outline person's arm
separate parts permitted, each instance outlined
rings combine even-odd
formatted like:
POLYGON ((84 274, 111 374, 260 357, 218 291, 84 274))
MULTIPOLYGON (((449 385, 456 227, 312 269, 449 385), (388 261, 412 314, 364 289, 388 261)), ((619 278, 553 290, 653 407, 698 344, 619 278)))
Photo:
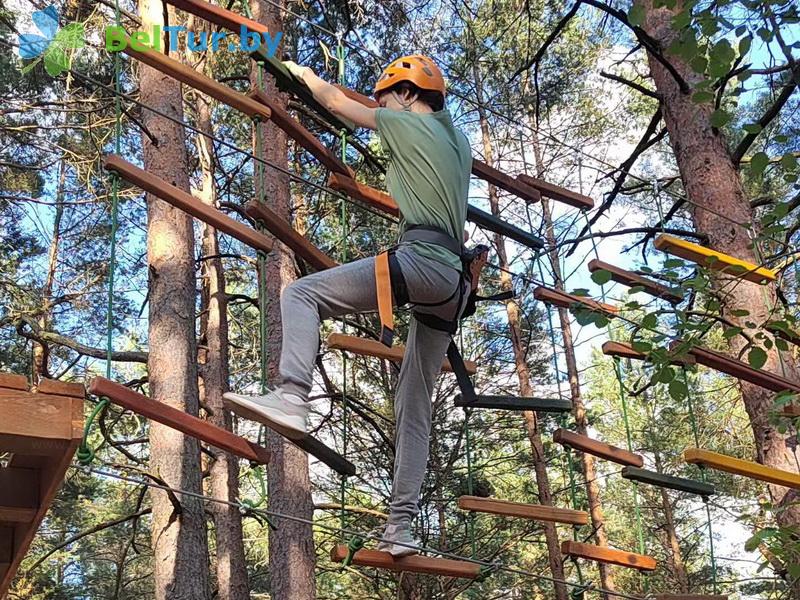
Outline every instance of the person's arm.
POLYGON ((373 130, 377 130, 376 112, 378 108, 371 108, 349 98, 339 89, 319 77, 308 67, 303 67, 286 60, 283 64, 299 79, 309 87, 315 99, 334 115, 350 121, 359 127, 365 127, 373 130))

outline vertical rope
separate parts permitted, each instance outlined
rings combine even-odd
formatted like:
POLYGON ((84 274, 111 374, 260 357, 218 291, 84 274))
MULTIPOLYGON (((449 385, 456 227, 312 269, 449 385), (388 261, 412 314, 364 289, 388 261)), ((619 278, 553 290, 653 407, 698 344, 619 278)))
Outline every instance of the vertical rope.
MULTIPOLYGON (((471 409, 464 406, 464 413, 465 415, 464 422, 465 447, 467 466, 467 490, 469 495, 474 495, 474 484, 472 464, 472 447, 471 434, 469 424, 471 413, 471 409)), ((477 549, 474 526, 475 518, 475 514, 470 511, 467 517, 468 530, 471 546, 471 558, 477 557, 477 549)), ((463 331, 460 327, 459 332, 459 349, 463 356, 463 331)))
MULTIPOLYGON (((347 354, 342 352, 342 408, 343 430, 342 434, 343 456, 347 458, 349 429, 349 410, 347 396, 347 354)), ((347 247, 348 233, 348 220, 347 203, 341 197, 339 201, 340 209, 340 218, 341 222, 339 243, 340 247, 340 260, 343 265, 348 259, 347 247)), ((345 50, 341 34, 337 33, 337 42, 336 55, 338 66, 338 74, 337 79, 339 84, 345 85, 345 50)), ((340 479, 340 497, 341 503, 340 522, 342 531, 341 535, 343 540, 346 527, 346 516, 345 505, 347 481, 347 475, 342 475, 340 479)), ((343 128, 339 133, 339 141, 342 163, 347 164, 347 145, 346 132, 343 128)), ((343 323, 343 333, 347 333, 347 325, 343 323)))

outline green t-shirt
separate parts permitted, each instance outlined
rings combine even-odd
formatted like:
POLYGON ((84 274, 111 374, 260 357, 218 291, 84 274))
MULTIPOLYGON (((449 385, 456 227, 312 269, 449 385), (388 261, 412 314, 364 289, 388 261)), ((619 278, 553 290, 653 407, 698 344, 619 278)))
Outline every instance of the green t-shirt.
MULTIPOLYGON (((434 226, 444 230, 457 239, 462 241, 467 212, 467 202, 472 162, 470 145, 465 135, 455 127, 448 109, 432 113, 418 113, 380 108, 376 111, 377 128, 384 149, 388 152, 390 159, 386 177, 386 187, 398 205, 404 223, 434 226)), ((460 258, 441 246, 419 242, 411 242, 412 249, 419 254, 461 270, 460 258)))

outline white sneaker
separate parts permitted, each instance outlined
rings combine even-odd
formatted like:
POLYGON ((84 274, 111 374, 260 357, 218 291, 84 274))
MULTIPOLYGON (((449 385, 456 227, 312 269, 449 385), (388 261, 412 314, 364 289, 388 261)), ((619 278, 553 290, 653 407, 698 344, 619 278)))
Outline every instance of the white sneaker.
POLYGON ((273 390, 269 390, 267 394, 258 396, 249 396, 228 392, 222 396, 226 399, 260 415, 268 420, 298 432, 307 433, 308 429, 308 416, 311 408, 307 402, 298 395, 286 392, 279 387, 273 390))
POLYGON ((378 551, 388 552, 395 558, 399 558, 420 553, 417 547, 409 547, 406 545, 416 546, 420 546, 420 542, 412 536, 411 531, 410 524, 405 523, 399 524, 387 524, 384 529, 381 535, 382 539, 377 546, 378 551), (395 542, 399 542, 405 545, 400 545, 395 542))

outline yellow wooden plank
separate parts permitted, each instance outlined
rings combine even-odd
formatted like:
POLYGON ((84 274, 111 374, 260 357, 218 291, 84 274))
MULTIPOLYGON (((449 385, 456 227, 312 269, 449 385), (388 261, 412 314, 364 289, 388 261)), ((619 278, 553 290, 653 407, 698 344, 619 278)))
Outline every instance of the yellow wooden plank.
POLYGON ((751 461, 739 459, 703 449, 689 448, 684 451, 684 460, 689 463, 696 464, 701 464, 714 469, 796 489, 800 489, 800 474, 773 468, 751 461))
POLYGON ((662 234, 655 239, 654 244, 657 249, 667 253, 696 263, 702 266, 715 270, 725 272, 731 275, 737 275, 751 282, 763 284, 776 280, 777 275, 774 271, 691 242, 666 234, 662 234))

